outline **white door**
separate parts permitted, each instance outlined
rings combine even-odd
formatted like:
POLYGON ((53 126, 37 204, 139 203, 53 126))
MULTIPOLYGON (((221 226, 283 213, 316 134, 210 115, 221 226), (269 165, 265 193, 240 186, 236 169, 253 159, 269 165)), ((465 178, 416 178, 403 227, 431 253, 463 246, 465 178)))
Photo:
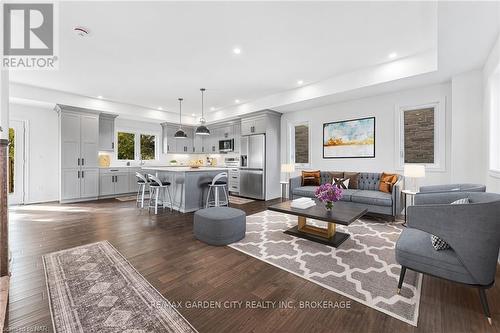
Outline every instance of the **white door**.
POLYGON ((25 158, 25 127, 23 121, 10 120, 9 134, 8 163, 8 205, 19 204, 24 204, 24 180, 25 158))
POLYGON ((99 169, 81 169, 81 198, 92 198, 98 196, 99 188, 99 169))

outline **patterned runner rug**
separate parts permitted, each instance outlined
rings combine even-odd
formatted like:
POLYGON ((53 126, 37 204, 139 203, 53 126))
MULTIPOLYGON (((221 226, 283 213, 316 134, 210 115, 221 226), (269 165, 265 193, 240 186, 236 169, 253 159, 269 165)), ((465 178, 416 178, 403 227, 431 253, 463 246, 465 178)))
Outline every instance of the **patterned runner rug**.
POLYGON ((186 319, 170 305, 157 290, 153 288, 109 242, 104 241, 48 254, 43 257, 52 318, 55 332, 128 332, 132 333, 159 332, 197 332, 186 319))
MULTIPOLYGON (((383 223, 367 219, 358 220, 348 227, 337 225, 337 230, 349 233, 351 237, 337 248, 284 234, 283 231, 297 225, 297 217, 272 211, 265 211, 247 217, 247 226, 246 237, 238 243, 232 243, 231 247, 324 287, 412 325, 417 327, 422 275, 407 269, 401 295, 396 293, 400 270, 400 266, 396 263, 394 251, 395 244, 403 228, 400 223, 383 223)), ((324 222, 314 221, 315 225, 324 226, 324 222)))

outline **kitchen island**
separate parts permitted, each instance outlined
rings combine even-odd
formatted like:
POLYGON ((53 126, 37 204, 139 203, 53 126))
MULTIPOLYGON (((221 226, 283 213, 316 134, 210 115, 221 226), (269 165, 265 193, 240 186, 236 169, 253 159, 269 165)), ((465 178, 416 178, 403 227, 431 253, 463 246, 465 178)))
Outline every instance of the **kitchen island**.
POLYGON ((220 167, 205 167, 193 168, 186 166, 142 166, 143 172, 155 175, 162 180, 171 182, 170 191, 173 203, 173 209, 183 213, 192 212, 205 207, 206 197, 208 190, 208 183, 218 174, 222 172, 228 172, 228 168, 220 167))

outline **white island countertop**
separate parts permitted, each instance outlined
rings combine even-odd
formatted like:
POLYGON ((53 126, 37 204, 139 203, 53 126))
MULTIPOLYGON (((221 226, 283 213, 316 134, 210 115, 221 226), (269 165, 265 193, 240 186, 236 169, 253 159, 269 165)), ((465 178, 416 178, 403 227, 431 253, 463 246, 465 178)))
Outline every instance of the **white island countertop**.
POLYGON ((224 167, 212 167, 204 166, 197 168, 192 168, 188 166, 143 166, 142 169, 145 170, 151 170, 165 172, 196 172, 217 171, 226 171, 230 168, 224 167))

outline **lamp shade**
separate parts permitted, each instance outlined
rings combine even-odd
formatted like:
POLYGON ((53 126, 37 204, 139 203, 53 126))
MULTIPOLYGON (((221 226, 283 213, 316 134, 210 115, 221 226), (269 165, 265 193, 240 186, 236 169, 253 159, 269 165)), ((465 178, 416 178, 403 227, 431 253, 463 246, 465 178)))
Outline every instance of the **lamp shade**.
POLYGON ((412 164, 405 164, 404 167, 404 175, 405 177, 414 178, 424 178, 425 176, 425 167, 424 165, 412 164))
POLYGON ((295 172, 295 165, 293 164, 282 164, 281 167, 281 172, 286 173, 291 173, 295 172))

